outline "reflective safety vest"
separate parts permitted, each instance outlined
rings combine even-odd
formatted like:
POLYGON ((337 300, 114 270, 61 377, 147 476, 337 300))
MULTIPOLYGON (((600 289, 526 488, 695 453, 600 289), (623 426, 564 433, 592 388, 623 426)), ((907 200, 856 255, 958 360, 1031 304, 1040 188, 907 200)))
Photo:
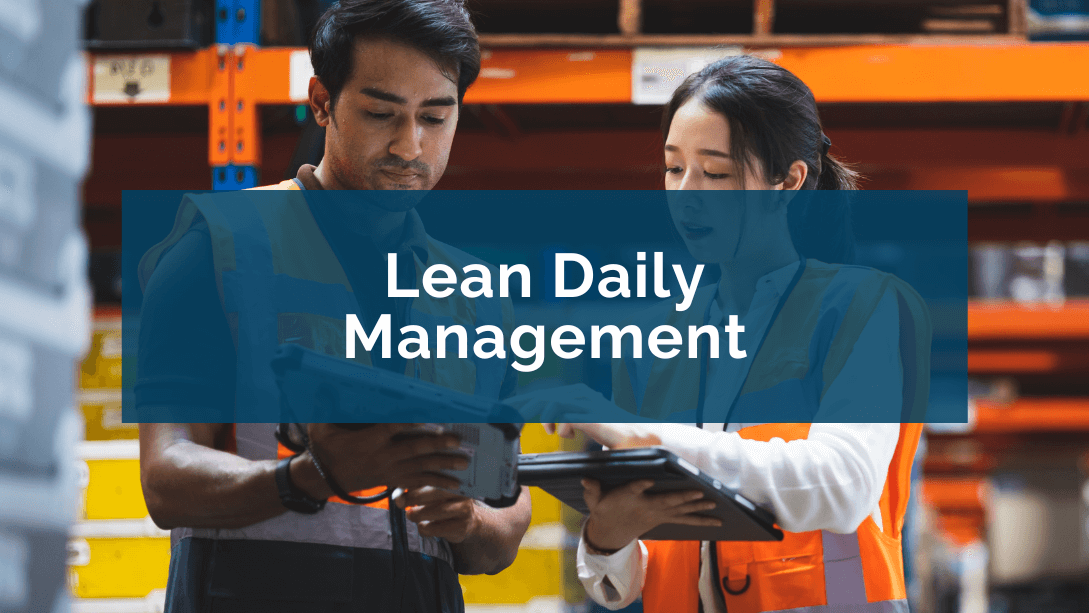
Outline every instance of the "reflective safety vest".
MULTIPOLYGON (((251 190, 204 195, 188 195, 182 203, 171 234, 146 254, 140 264, 141 283, 145 285, 162 255, 202 217, 208 222, 217 286, 237 352, 236 411, 233 452, 252 461, 274 459, 291 454, 274 440, 275 423, 247 423, 247 417, 279 415, 279 394, 270 362, 279 344, 288 342, 344 358, 347 314, 359 311, 349 280, 309 209, 303 192, 292 180, 262 189, 277 193, 251 190)), ((174 540, 189 536, 219 539, 249 539, 299 542, 391 550, 392 544, 387 500, 378 505, 329 504, 313 516, 289 512, 247 527, 232 529, 175 529, 174 540)), ((500 326, 508 336, 513 328, 513 306, 509 299, 480 297, 470 300, 457 291, 445 299, 434 299, 424 292, 409 305, 406 324, 419 325, 430 331, 439 326, 463 325, 472 347, 477 326, 500 326)), ((431 359, 407 360, 406 375, 468 393, 498 398, 507 368, 505 359, 477 359, 471 351, 469 359, 435 358, 433 336, 429 336, 431 359)), ((426 263, 414 252, 418 288, 427 265, 447 264, 460 276, 464 265, 485 263, 457 249, 428 237, 426 263)), ((440 539, 420 536, 414 523, 408 522, 409 550, 454 563, 448 543, 440 539)), ((356 361, 371 365, 369 353, 357 346, 356 361)), ((387 291, 385 286, 368 290, 387 291)))
MULTIPOLYGON (((837 375, 882 296, 890 289, 898 300, 900 325, 900 355, 903 372, 902 422, 923 422, 929 387, 930 318, 924 302, 912 288, 894 276, 863 267, 832 265, 808 259, 804 271, 782 306, 753 362, 729 419, 741 425, 739 436, 753 441, 807 439, 811 423, 758 423, 759 411, 786 404, 798 408, 798 415, 814 416, 823 395, 837 375)), ((922 430, 922 423, 903 423, 879 503, 882 527, 870 515, 852 535, 819 530, 786 534, 781 542, 714 543, 719 584, 729 613, 780 611, 819 613, 838 611, 881 612, 908 612, 900 536, 909 495, 911 466, 922 430)), ((633 413, 671 421, 695 422, 702 381, 699 359, 661 359, 650 358, 613 360, 614 401, 633 413)), ((699 542, 644 541, 650 554, 642 596, 647 612, 698 611, 699 607, 698 579, 701 559, 699 542)), ((647 320, 684 329, 690 325, 703 325, 717 288, 701 288, 688 311, 678 312, 669 303, 647 312, 647 320)))

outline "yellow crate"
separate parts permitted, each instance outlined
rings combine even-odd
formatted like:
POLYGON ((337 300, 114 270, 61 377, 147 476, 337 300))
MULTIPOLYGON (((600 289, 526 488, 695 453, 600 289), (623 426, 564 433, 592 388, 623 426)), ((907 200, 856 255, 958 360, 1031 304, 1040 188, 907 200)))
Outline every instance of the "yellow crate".
POLYGON ((157 532, 142 522, 134 522, 129 526, 115 522, 97 522, 108 524, 109 529, 101 529, 92 522, 85 522, 77 527, 76 534, 85 533, 70 540, 69 583, 72 594, 78 598, 144 598, 156 590, 166 589, 170 555, 170 536, 120 536, 124 534, 153 533, 157 532), (114 532, 119 536, 107 536, 114 532), (91 536, 97 532, 101 536, 91 536))
POLYGON ((84 417, 85 429, 84 439, 90 441, 133 439, 138 439, 138 423, 122 423, 122 399, 120 391, 108 390, 94 390, 83 392, 80 396, 80 405, 84 417))
POLYGON ((562 523, 563 519, 562 512, 563 503, 543 490, 532 486, 530 489, 532 507, 531 526, 550 524, 562 523))
POLYGON ((561 447, 561 438, 555 435, 550 435, 546 433, 542 424, 536 423, 528 423, 524 425, 521 435, 521 449, 522 453, 539 453, 559 451, 561 447))
POLYGON ((139 443, 135 440, 116 440, 112 441, 83 441, 77 446, 78 467, 81 473, 82 517, 89 520, 121 520, 146 518, 148 513, 144 500, 140 478, 139 459, 139 443))
POLYGON ((96 320, 90 349, 80 368, 80 388, 85 389, 120 389, 122 385, 122 342, 121 319, 96 320))
POLYGON ((495 575, 476 575, 460 577, 466 604, 524 604, 535 598, 563 595, 562 558, 563 551, 551 549, 521 549, 511 567, 495 575))
POLYGON ((165 590, 157 590, 146 598, 96 599, 71 599, 71 613, 163 613, 165 609, 165 590))
MULTIPOLYGON (((561 523, 569 524, 576 531, 581 522, 581 515, 571 509, 567 508, 558 500, 539 488, 530 487, 533 510, 532 514, 531 525, 535 526, 544 524, 561 523)), ((565 439, 546 433, 542 424, 536 423, 527 423, 522 430, 521 445, 523 453, 542 453, 579 450, 584 447, 585 438, 581 436, 574 439, 565 439)))
POLYGON ((83 518, 90 520, 138 519, 146 517, 148 512, 142 492, 139 463, 139 459, 90 459, 84 461, 86 465, 85 480, 85 489, 83 493, 83 518))

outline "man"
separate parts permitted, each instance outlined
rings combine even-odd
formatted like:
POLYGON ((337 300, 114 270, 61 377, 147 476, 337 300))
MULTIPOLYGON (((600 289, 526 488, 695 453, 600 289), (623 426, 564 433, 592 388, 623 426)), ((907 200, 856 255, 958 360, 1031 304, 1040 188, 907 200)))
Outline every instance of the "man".
MULTIPOLYGON (((345 313, 354 312, 372 325, 379 313, 393 313, 393 329, 434 314, 440 307, 423 292, 416 300, 387 298, 384 253, 398 253, 400 288, 417 281, 426 263, 442 262, 459 269, 474 258, 428 237, 410 198, 300 198, 320 190, 428 190, 435 185, 445 170, 464 92, 479 74, 479 50, 474 29, 462 4, 451 0, 344 0, 321 17, 311 47, 310 106, 327 133, 324 158, 318 167, 302 166, 296 179, 266 189, 295 191, 240 193, 227 206, 219 196, 193 196, 184 202, 172 235, 144 255, 140 275, 146 287, 139 343, 139 375, 135 390, 137 411, 207 409, 218 415, 272 414, 280 405, 268 361, 279 343, 292 342, 344 358, 345 313)), ((525 491, 515 506, 498 510, 449 492, 458 482, 435 472, 464 468, 464 459, 441 453, 458 443, 453 437, 398 438, 411 424, 381 424, 359 429, 312 423, 306 428, 312 450, 294 454, 273 438, 276 424, 257 424, 239 423, 144 423, 140 431, 142 481, 149 512, 157 524, 174 532, 166 611, 461 611, 463 606, 457 574, 497 573, 511 564, 530 520, 530 500, 525 491), (333 498, 334 486, 353 492, 393 487, 405 492, 391 505, 352 505, 333 498)), ((364 362, 479 394, 500 397, 513 391, 513 372, 505 361, 438 360, 425 364, 359 351, 364 362)), ((457 294, 450 298, 456 324, 463 311, 509 329, 513 324, 509 300, 469 299, 457 294)))

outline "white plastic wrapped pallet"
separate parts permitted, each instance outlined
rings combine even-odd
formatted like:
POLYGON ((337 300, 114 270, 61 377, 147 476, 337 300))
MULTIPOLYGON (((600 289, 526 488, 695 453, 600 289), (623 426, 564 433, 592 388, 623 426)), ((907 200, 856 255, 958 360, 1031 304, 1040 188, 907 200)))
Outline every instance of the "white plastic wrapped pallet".
POLYGON ((65 583, 67 544, 78 500, 75 448, 82 429, 81 416, 74 408, 74 375, 77 363, 89 344, 91 298, 86 274, 87 246, 79 226, 79 185, 89 160, 90 118, 84 103, 85 64, 79 51, 79 27, 82 3, 70 0, 0 0, 0 167, 0 611, 18 613, 33 611, 66 611, 71 608, 65 583))

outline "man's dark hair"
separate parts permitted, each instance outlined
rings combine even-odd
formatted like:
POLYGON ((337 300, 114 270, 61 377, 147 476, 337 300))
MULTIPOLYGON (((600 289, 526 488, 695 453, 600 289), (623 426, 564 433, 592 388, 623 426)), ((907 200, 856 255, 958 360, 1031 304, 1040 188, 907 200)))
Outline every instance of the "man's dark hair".
POLYGON ((351 73, 354 41, 360 36, 391 39, 413 47, 428 55, 441 67, 456 76, 459 104, 467 88, 476 80, 480 70, 480 53, 477 34, 462 0, 341 0, 324 13, 316 25, 309 47, 314 73, 329 92, 333 107, 351 73))

